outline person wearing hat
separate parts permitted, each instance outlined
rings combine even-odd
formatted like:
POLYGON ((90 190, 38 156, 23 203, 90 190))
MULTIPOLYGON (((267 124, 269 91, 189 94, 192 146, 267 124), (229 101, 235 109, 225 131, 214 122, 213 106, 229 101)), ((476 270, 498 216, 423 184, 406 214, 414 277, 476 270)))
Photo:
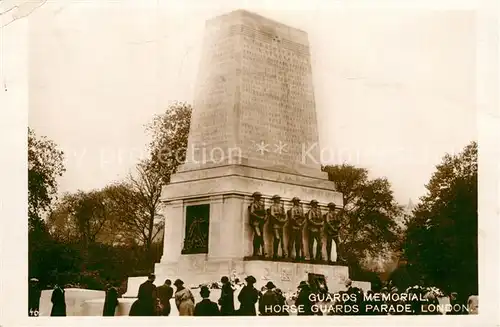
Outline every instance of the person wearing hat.
POLYGON ((435 310, 430 310, 427 308, 432 307, 430 308, 435 307, 439 304, 439 301, 434 293, 430 290, 429 290, 423 295, 423 299, 425 299, 425 301, 422 306, 422 310, 421 314, 424 315, 429 315, 442 314, 439 312, 435 312, 435 310))
POLYGON ((335 203, 331 202, 328 205, 329 210, 324 216, 324 224, 325 228, 324 228, 326 239, 326 245, 327 259, 329 263, 333 263, 331 256, 332 248, 333 241, 335 244, 337 261, 339 253, 339 236, 340 218, 340 214, 336 211, 336 207, 335 203))
POLYGON ((290 228, 289 229, 290 234, 289 238, 288 247, 288 253, 290 260, 292 257, 292 251, 295 246, 295 258, 297 261, 304 260, 305 258, 303 242, 303 230, 306 220, 302 206, 300 204, 300 200, 297 196, 292 199, 292 208, 287 211, 288 219, 290 228))
POLYGON ((56 283, 51 296, 52 307, 51 312, 51 316, 66 316, 66 308, 65 295, 65 291, 62 286, 61 287, 59 283, 56 283))
POLYGON ((218 303, 220 306, 221 315, 226 316, 230 316, 235 314, 234 301, 234 290, 227 276, 223 276, 221 279, 222 286, 221 289, 221 295, 218 301, 218 303))
POLYGON ((311 299, 311 290, 309 284, 305 281, 301 281, 298 287, 299 293, 298 292, 297 298, 295 302, 296 307, 301 308, 303 308, 296 314, 299 315, 314 315, 313 311, 312 310, 313 303, 311 299))
POLYGON ((182 280, 178 279, 174 282, 174 286, 176 286, 175 299, 176 306, 178 310, 180 316, 194 316, 194 305, 195 301, 193 295, 189 289, 184 287, 184 283, 182 280))
POLYGON ((281 310, 275 310, 277 305, 279 307, 279 300, 277 295, 274 290, 276 287, 272 281, 268 281, 265 286, 266 290, 261 296, 259 303, 259 309, 260 315, 265 316, 281 315, 281 310))
POLYGON ((103 309, 103 316, 113 316, 115 315, 116 307, 117 307, 119 303, 118 298, 119 296, 117 288, 115 288, 111 283, 106 286, 106 288, 105 299, 103 309))
POLYGON ((284 295, 282 290, 278 288, 275 288, 274 292, 275 292, 279 306, 282 308, 279 313, 276 314, 279 315, 289 316, 289 312, 286 308, 287 302, 286 304, 286 299, 284 295))
POLYGON ((318 201, 313 199, 310 203, 310 209, 307 214, 307 226, 309 237, 308 241, 309 257, 311 261, 315 260, 322 261, 322 237, 321 232, 323 228, 324 224, 323 216, 319 207, 318 206, 318 201), (316 253, 314 256, 314 242, 316 242, 316 253))
POLYGON ((462 307, 460 302, 459 300, 458 293, 456 292, 451 292, 449 296, 450 306, 451 304, 452 308, 457 308, 457 307, 461 308, 459 310, 453 309, 450 311, 446 312, 447 315, 455 315, 464 314, 467 312, 462 311, 462 307))
POLYGON ((161 306, 160 316, 169 316, 171 309, 170 299, 173 297, 173 293, 174 291, 172 287, 171 286, 172 283, 170 279, 166 279, 163 285, 159 286, 157 290, 158 290, 158 296, 161 306))
POLYGON ((30 279, 29 288, 29 313, 28 311, 29 316, 38 316, 39 314, 39 310, 41 293, 41 289, 39 285, 39 280, 36 278, 32 278, 30 279))
POLYGON ((157 300, 157 289, 154 283, 156 276, 153 274, 149 274, 148 278, 145 282, 140 285, 137 297, 140 302, 140 308, 139 316, 156 316, 157 300))
POLYGON ((359 288, 352 285, 352 280, 348 278, 345 281, 346 293, 349 294, 349 300, 345 301, 345 305, 352 308, 352 307, 356 306, 360 308, 360 312, 356 313, 353 311, 345 313, 345 314, 350 315, 357 315, 362 314, 362 303, 364 298, 363 293, 363 291, 359 288))
POLYGON ((210 292, 209 288, 205 285, 203 285, 200 290, 200 295, 203 299, 198 303, 196 305, 194 311, 194 316, 216 316, 220 315, 219 307, 218 307, 217 303, 214 302, 209 299, 210 293, 210 292))
POLYGON ((254 192, 252 196, 253 197, 253 201, 248 208, 249 212, 249 222, 253 232, 253 256, 259 256, 259 251, 261 256, 265 256, 264 231, 264 226, 267 220, 267 216, 265 206, 262 200, 262 194, 259 192, 254 192))
POLYGON ((256 316, 256 310, 255 305, 259 298, 259 291, 253 286, 256 282, 256 278, 250 275, 245 278, 246 284, 241 290, 238 296, 238 299, 240 303, 240 307, 238 313, 239 315, 246 316, 256 316))
POLYGON ((275 195, 272 197, 273 203, 269 209, 269 214, 271 226, 273 233, 273 259, 278 259, 278 249, 281 247, 282 256, 280 257, 285 258, 286 256, 284 241, 284 226, 287 221, 287 217, 283 206, 281 203, 281 198, 279 195, 275 195))

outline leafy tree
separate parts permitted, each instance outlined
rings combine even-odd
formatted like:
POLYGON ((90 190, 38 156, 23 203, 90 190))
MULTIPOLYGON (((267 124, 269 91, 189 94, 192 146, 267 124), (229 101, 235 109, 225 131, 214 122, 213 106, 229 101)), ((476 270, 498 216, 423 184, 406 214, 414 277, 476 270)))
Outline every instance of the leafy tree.
POLYGON ((161 231, 163 227, 163 222, 158 213, 160 204, 159 199, 161 192, 160 178, 150 173, 144 163, 137 166, 137 174, 132 176, 126 181, 109 185, 102 189, 85 192, 81 191, 71 194, 65 194, 56 204, 48 218, 47 223, 54 238, 62 242, 80 242, 84 248, 93 243, 99 243, 111 245, 141 245, 148 251, 156 237, 161 231))
POLYGON ((400 240, 399 236, 400 230, 397 221, 403 213, 401 206, 396 203, 389 181, 384 178, 369 179, 367 170, 363 168, 358 168, 351 165, 343 164, 344 165, 327 166, 322 169, 328 173, 329 180, 335 182, 338 191, 342 193, 344 202, 343 219, 341 224, 340 247, 340 260, 346 263, 354 270, 358 270, 365 266, 368 260, 375 258, 390 259, 400 240))
POLYGON ((80 237, 76 220, 74 214, 77 209, 78 197, 78 193, 74 194, 66 193, 55 203, 53 208, 47 218, 46 223, 49 230, 53 238, 58 241, 65 243, 80 242, 80 237))
POLYGON ((38 137, 32 129, 28 128, 28 224, 29 228, 28 233, 28 242, 29 272, 30 276, 37 276, 42 279, 47 271, 47 263, 40 259, 43 258, 48 259, 47 255, 52 253, 53 246, 53 242, 47 230, 46 225, 43 219, 45 213, 49 211, 57 191, 57 178, 61 176, 65 170, 63 164, 63 152, 57 149, 57 145, 53 141, 49 140, 45 137, 38 137))
POLYGON ((110 185, 102 189, 87 192, 79 191, 73 194, 65 194, 56 204, 47 220, 47 225, 52 236, 38 252, 36 258, 30 262, 30 271, 47 281, 55 282, 55 276, 59 276, 67 283, 71 283, 98 289, 106 283, 103 279, 120 280, 132 275, 151 269, 151 263, 159 259, 158 247, 154 242, 154 236, 161 231, 161 223, 155 222, 153 236, 153 242, 148 246, 152 249, 145 254, 145 243, 150 235, 147 230, 149 225, 148 214, 142 205, 141 195, 135 191, 131 184, 124 182, 110 185), (73 255, 76 250, 78 256, 73 255))
POLYGON ((456 155, 446 154, 426 186, 427 194, 421 198, 421 203, 417 206, 409 223, 404 242, 403 249, 413 275, 419 275, 425 278, 426 283, 434 285, 448 291, 456 291, 463 296, 477 294, 478 289, 477 210, 477 143, 473 142, 456 155))
POLYGON ((40 227, 43 223, 42 216, 50 207, 57 191, 57 178, 61 176, 65 170, 63 163, 64 156, 63 152, 57 149, 57 145, 52 141, 43 136, 39 138, 32 129, 28 128, 28 214, 30 229, 40 227))
POLYGON ((98 240, 102 243, 118 246, 134 246, 143 244, 145 239, 144 232, 145 227, 140 224, 143 220, 144 213, 139 202, 138 196, 128 181, 116 183, 107 186, 101 190, 106 201, 111 217, 103 227, 103 230, 98 240))
POLYGON ((148 172, 154 171, 161 179, 162 184, 165 185, 170 182, 170 176, 176 171, 177 167, 185 161, 192 108, 189 104, 179 102, 171 105, 163 114, 155 116, 152 122, 148 125, 146 130, 152 135, 152 140, 149 145, 150 155, 148 166, 148 172))
POLYGON ((110 219, 109 201, 104 196, 103 192, 99 191, 92 191, 88 192, 78 191, 77 193, 64 195, 52 213, 48 218, 48 223, 53 234, 67 241, 73 241, 78 240, 85 249, 89 244, 94 243, 98 240, 99 233, 102 231, 103 227, 110 219))

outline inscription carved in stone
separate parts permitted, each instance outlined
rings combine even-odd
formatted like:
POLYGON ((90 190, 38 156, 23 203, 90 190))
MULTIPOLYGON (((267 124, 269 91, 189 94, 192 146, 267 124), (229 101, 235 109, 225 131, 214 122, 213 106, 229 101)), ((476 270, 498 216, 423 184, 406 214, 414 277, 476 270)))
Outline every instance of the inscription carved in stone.
POLYGON ((288 268, 282 268, 281 273, 281 281, 291 281, 293 272, 292 269, 288 268))
POLYGON ((263 280, 270 280, 272 279, 271 272, 270 268, 264 268, 264 273, 262 277, 260 278, 263 280))
POLYGON ((293 161, 319 168, 319 146, 308 152, 318 160, 314 162, 307 157, 304 162, 303 151, 318 142, 318 135, 312 79, 309 46, 306 33, 245 12, 241 17, 231 16, 217 18, 207 25, 206 40, 202 54, 188 144, 187 162, 201 163, 213 160, 213 151, 217 148, 223 151, 219 154, 227 157, 230 149, 239 148, 241 156, 263 160, 272 164, 288 165, 293 161), (270 143, 266 151, 259 151, 255 145, 261 142, 270 143))

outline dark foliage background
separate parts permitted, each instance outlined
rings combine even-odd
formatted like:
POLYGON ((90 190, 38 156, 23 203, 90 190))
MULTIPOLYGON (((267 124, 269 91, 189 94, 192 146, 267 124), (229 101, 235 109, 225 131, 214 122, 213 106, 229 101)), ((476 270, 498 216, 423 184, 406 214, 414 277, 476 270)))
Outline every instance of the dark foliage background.
POLYGON ((426 187, 427 192, 413 212, 412 218, 407 223, 407 230, 402 247, 403 252, 408 264, 401 268, 414 280, 419 280, 421 284, 436 286, 447 292, 456 291, 463 300, 470 295, 478 295, 478 220, 477 201, 478 183, 477 179, 478 167, 477 157, 478 151, 477 143, 473 142, 456 155, 445 155, 426 187))

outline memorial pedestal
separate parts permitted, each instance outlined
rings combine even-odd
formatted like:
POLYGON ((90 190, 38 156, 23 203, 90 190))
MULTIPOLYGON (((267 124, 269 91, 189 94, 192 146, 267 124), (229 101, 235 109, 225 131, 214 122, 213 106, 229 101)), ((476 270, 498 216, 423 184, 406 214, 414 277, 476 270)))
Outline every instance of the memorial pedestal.
MULTIPOLYGON (((324 275, 330 292, 337 292, 345 289, 345 281, 349 276, 348 267, 344 266, 295 262, 263 260, 254 259, 248 260, 211 260, 202 255, 184 255, 178 263, 158 263, 155 267, 155 273, 160 280, 181 278, 189 287, 193 287, 212 282, 216 282, 220 281, 221 276, 230 276, 234 274, 243 278, 249 275, 253 275, 257 280, 255 287, 259 289, 269 281, 271 281, 284 292, 295 292, 301 280, 308 281, 308 273, 320 274, 324 275)), ((355 285, 365 290, 370 289, 370 283, 362 282, 357 282, 355 285)))
MULTIPOLYGON (((165 226, 164 247, 163 256, 161 260, 161 264, 176 263, 181 260, 182 252, 189 229, 186 225, 188 209, 190 206, 209 205, 208 224, 208 250, 206 254, 206 259, 215 260, 224 259, 240 260, 252 253, 252 232, 249 224, 248 207, 252 203, 251 193, 258 191, 262 193, 267 209, 271 204, 271 197, 275 194, 281 195, 285 210, 291 209, 291 199, 297 196, 301 198, 305 213, 309 208, 309 202, 314 199, 318 201, 322 211, 326 212, 328 203, 333 202, 339 206, 343 205, 342 194, 335 191, 334 183, 324 178, 306 176, 238 165, 223 166, 182 172, 173 175, 170 184, 164 187, 162 194, 162 201, 164 205, 165 226)), ((265 233, 266 253, 272 253, 270 234, 267 230, 265 233)), ((304 233, 304 241, 307 242, 307 233, 304 233)), ((325 241, 323 250, 326 254, 325 241)))

